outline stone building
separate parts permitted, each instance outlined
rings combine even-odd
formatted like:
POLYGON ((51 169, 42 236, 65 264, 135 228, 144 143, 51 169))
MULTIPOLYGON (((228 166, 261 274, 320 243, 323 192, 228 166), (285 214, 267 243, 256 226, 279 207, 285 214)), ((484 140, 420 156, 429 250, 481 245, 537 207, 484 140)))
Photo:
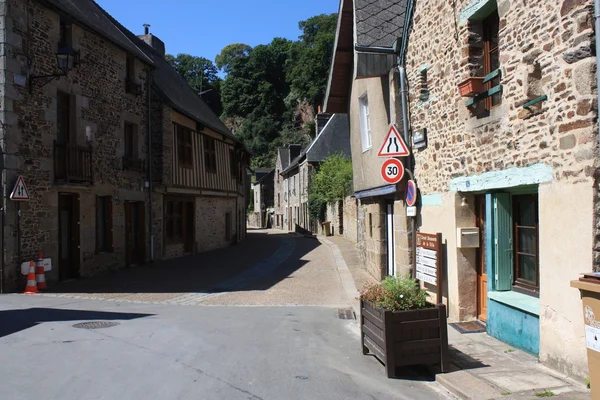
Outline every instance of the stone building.
POLYGON ((275 169, 257 168, 255 171, 255 181, 252 185, 254 204, 254 211, 250 218, 252 226, 259 228, 272 228, 271 214, 274 206, 274 177, 275 169))
POLYGON ((286 148, 282 148, 278 149, 275 171, 274 178, 275 182, 274 183, 274 224, 277 229, 286 230, 291 230, 292 218, 292 211, 289 207, 289 186, 287 180, 285 182, 280 172, 289 166, 291 160, 295 159, 300 153, 302 150, 301 146, 296 144, 291 144, 286 148))
POLYGON ((153 238, 152 257, 156 259, 166 259, 220 248, 242 241, 246 235, 246 214, 250 182, 248 171, 249 155, 242 144, 165 59, 165 44, 146 28, 146 32, 138 38, 121 26, 122 31, 153 61, 151 104, 151 154, 152 163, 151 186, 152 222, 150 234, 153 238))
POLYGON ((594 40, 592 0, 523 3, 511 0, 467 0, 443 3, 431 0, 381 3, 378 13, 364 2, 341 2, 335 51, 326 102, 325 112, 349 112, 356 197, 360 199, 358 216, 359 230, 367 233, 357 243, 372 273, 415 273, 413 231, 442 234, 447 267, 442 299, 436 299, 431 284, 432 300, 446 302, 450 321, 483 320, 489 334, 539 357, 540 362, 582 380, 588 373, 580 295, 568 282, 593 269, 597 233, 598 185, 596 61, 592 47, 594 40), (383 185, 379 177, 380 162, 375 155, 388 124, 395 124, 407 139, 412 155, 402 159, 419 188, 416 218, 406 217, 405 180, 396 185, 383 185), (397 19, 385 18, 399 29, 387 37, 376 30, 362 29, 395 9, 397 19), (478 239, 472 245, 463 244, 463 228, 468 228, 478 239), (472 89, 461 94, 458 86, 474 76, 472 89), (344 50, 353 47, 351 57, 344 50))
MULTIPOLYGON (((285 168, 280 173, 284 180, 284 188, 288 188, 287 193, 288 205, 292 212, 291 226, 288 226, 288 230, 317 233, 319 229, 319 221, 310 218, 308 207, 308 191, 312 174, 318 172, 319 164, 331 155, 337 154, 350 157, 350 145, 347 114, 326 114, 320 113, 316 119, 316 135, 312 142, 285 168)), ((338 221, 337 228, 343 227, 343 222, 338 221)))
POLYGON ((107 18, 92 1, 82 1, 75 5, 69 2, 9 0, 0 2, 2 25, 2 66, 0 70, 2 86, 3 170, 4 229, 2 238, 4 286, 8 291, 20 286, 19 264, 37 257, 38 250, 52 260, 52 270, 47 273, 49 282, 92 275, 100 271, 137 263, 147 259, 147 236, 133 228, 146 225, 146 203, 148 198, 146 164, 148 116, 147 98, 148 74, 154 63, 107 18), (30 202, 16 202, 8 198, 18 176, 22 176, 29 192, 30 202))
POLYGON ((593 252, 594 173, 597 166, 597 117, 596 60, 593 56, 593 1, 518 2, 513 0, 485 1, 464 0, 453 5, 424 0, 416 3, 409 43, 406 52, 406 67, 409 79, 411 126, 413 132, 427 130, 427 146, 414 151, 415 175, 422 197, 419 225, 422 231, 441 232, 447 245, 449 311, 453 320, 485 320, 489 334, 536 355, 546 364, 581 379, 587 375, 583 321, 579 291, 569 287, 569 281, 593 269, 593 252), (456 228, 477 227, 480 234, 478 248, 459 248, 456 228), (485 77, 482 94, 460 97, 457 85, 471 77, 485 77))
MULTIPOLYGON (((39 250, 52 261, 52 270, 46 273, 49 282, 87 276, 184 252, 169 248, 161 239, 170 225, 163 217, 162 178, 174 179, 178 171, 174 167, 173 121, 189 125, 197 110, 205 110, 206 106, 181 78, 175 79, 168 64, 140 39, 124 28, 92 0, 68 2, 60 0, 0 0, 2 61, 1 82, 2 167, 4 226, 0 243, 2 247, 2 285, 4 290, 20 290, 23 286, 19 265, 36 257, 39 250), (19 175, 29 191, 30 201, 17 202, 8 198, 19 175)), ((230 221, 240 221, 237 211, 245 215, 245 189, 249 187, 244 167, 248 162, 247 155, 218 119, 205 112, 191 124, 196 131, 203 126, 221 145, 237 154, 239 163, 229 162, 231 153, 218 153, 218 168, 234 168, 236 177, 230 179, 232 191, 207 193, 196 215, 207 214, 206 220, 218 220, 219 228, 205 234, 211 239, 196 238, 203 248, 214 248, 226 242, 225 238, 213 244, 213 235, 224 229, 226 216, 219 214, 224 204, 231 205, 230 221), (229 196, 223 203, 221 196, 229 196)), ((241 222, 230 230, 243 239, 245 225, 241 222)))

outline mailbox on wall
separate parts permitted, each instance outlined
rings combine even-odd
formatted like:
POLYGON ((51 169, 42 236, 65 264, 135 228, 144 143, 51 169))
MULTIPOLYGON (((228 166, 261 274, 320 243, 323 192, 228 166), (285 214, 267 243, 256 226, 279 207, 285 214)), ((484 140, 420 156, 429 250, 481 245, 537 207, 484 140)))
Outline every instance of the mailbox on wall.
POLYGON ((479 228, 475 227, 471 227, 469 228, 457 228, 457 248, 479 248, 479 228))

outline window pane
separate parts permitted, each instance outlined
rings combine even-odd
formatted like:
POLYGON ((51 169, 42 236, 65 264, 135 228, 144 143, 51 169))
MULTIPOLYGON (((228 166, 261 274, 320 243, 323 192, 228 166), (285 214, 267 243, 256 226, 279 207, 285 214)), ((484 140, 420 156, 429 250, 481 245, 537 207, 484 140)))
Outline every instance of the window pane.
POLYGON ((536 220, 536 208, 535 199, 528 197, 520 197, 518 201, 518 207, 519 211, 518 220, 519 225, 524 226, 535 226, 536 220))
POLYGON ((167 238, 172 239, 173 237, 174 232, 173 229, 174 229, 173 224, 173 219, 167 219, 166 222, 166 232, 167 238))
POLYGON ((522 228, 518 228, 518 249, 520 253, 536 254, 536 234, 535 229, 522 228))
POLYGON ((523 255, 519 255, 518 258, 519 265, 517 278, 520 279, 530 281, 535 284, 536 280, 536 261, 534 257, 523 255))
POLYGON ((107 220, 106 211, 106 199, 100 196, 97 200, 97 224, 96 228, 97 242, 97 246, 98 250, 104 250, 106 247, 106 218, 107 220))

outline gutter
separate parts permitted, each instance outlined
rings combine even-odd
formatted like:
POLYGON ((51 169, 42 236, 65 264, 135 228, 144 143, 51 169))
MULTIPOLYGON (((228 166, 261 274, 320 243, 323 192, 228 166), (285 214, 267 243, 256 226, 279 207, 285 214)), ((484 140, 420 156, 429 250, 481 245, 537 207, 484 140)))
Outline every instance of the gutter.
MULTIPOLYGON (((600 65, 600 0, 594 0, 595 25, 596 57, 597 66, 600 65)), ((597 70, 597 93, 598 99, 600 102, 600 71, 597 70)), ((598 144, 600 148, 600 126, 599 124, 598 139, 598 144)))

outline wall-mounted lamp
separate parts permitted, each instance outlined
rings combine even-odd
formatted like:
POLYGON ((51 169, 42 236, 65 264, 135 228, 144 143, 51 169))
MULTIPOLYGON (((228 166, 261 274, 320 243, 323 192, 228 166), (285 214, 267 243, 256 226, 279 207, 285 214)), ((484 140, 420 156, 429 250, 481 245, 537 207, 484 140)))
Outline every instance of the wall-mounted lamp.
POLYGON ((41 86, 44 86, 53 80, 67 75, 69 71, 73 69, 79 63, 80 57, 80 52, 69 47, 60 48, 56 54, 56 66, 60 72, 47 75, 30 75, 29 80, 29 91, 32 92, 33 81, 40 79, 46 79, 41 86))

